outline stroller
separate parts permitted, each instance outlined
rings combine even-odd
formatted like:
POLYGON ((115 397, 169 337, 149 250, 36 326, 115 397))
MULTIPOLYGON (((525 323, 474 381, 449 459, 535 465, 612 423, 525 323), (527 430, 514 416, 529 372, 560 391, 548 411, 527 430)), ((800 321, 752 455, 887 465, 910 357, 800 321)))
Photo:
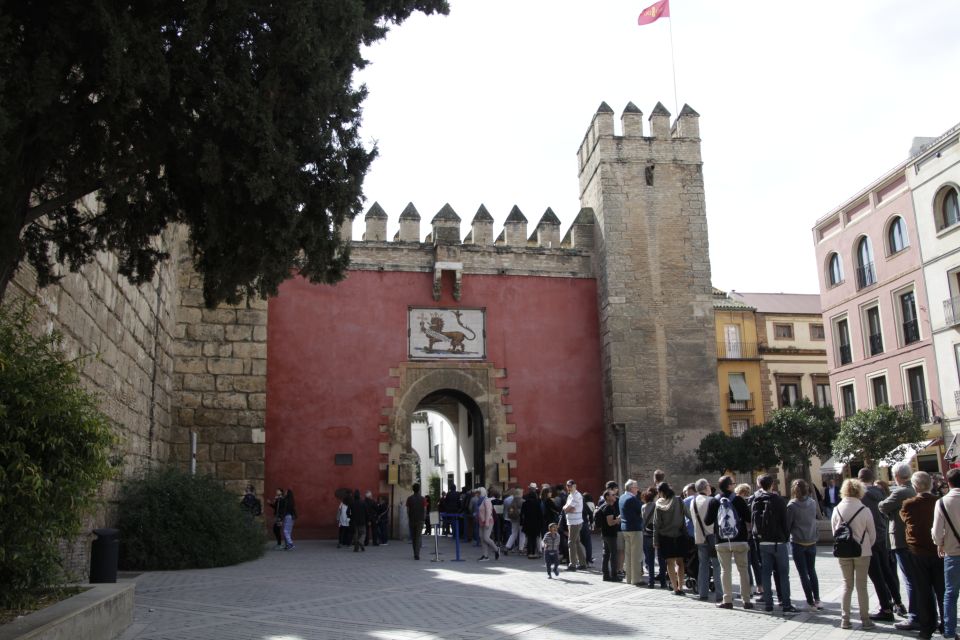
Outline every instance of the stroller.
MULTIPOLYGON (((698 593, 699 558, 697 545, 693 544, 692 540, 685 558, 685 577, 684 584, 692 593, 698 593)), ((713 574, 713 563, 709 563, 709 571, 708 575, 709 585, 709 591, 714 592, 716 588, 716 580, 720 577, 713 574)))

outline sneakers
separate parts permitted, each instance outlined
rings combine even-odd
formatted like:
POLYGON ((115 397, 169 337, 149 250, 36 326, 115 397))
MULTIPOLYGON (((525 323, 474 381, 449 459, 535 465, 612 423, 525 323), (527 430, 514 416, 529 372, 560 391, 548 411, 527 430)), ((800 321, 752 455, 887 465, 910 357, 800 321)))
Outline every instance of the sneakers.
POLYGON ((908 617, 908 611, 905 605, 901 602, 894 606, 894 613, 898 616, 904 618, 908 617))
POLYGON ((881 610, 876 613, 870 614, 869 619, 873 621, 878 621, 893 622, 895 619, 893 611, 889 610, 881 610))
POLYGON ((920 627, 918 623, 908 620, 898 622, 893 625, 895 629, 905 631, 919 631, 920 627))
POLYGON ((823 610, 824 608, 820 600, 815 600, 814 605, 815 609, 819 611, 823 610))
POLYGON ((566 570, 570 572, 574 572, 577 571, 577 566, 572 564, 569 564, 566 570))
POLYGON ((478 562, 485 562, 491 560, 486 556, 481 556, 478 560, 478 562))
POLYGON ((733 604, 731 603, 720 603, 716 605, 717 608, 722 609, 733 609, 733 604))
POLYGON ((794 614, 799 613, 799 611, 795 606, 791 605, 786 605, 782 607, 782 612, 785 614, 794 614))
POLYGON ((840 626, 841 629, 852 629, 852 625, 850 621, 845 619, 841 619, 840 626))
POLYGON ((558 577, 559 575, 559 571, 557 567, 555 567, 554 570, 554 575, 558 577))
POLYGON ((861 629, 865 631, 874 629, 878 626, 875 623, 871 622, 867 621, 869 622, 863 622, 861 628, 861 629))

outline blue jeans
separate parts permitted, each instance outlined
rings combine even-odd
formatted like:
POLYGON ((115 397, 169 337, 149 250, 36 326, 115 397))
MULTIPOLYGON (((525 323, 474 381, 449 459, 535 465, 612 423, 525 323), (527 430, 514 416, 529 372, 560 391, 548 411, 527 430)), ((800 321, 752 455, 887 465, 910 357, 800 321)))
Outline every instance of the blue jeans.
POLYGON ((906 590, 908 601, 908 613, 907 620, 913 622, 917 622, 917 607, 913 573, 912 556, 908 549, 904 548, 892 550, 895 556, 902 575, 906 590))
POLYGON ((660 549, 654 549, 652 536, 644 534, 643 539, 644 562, 646 566, 650 584, 659 581, 662 587, 666 585, 666 560, 660 549), (655 573, 654 566, 657 559, 659 562, 659 573, 655 573))
POLYGON ((775 566, 780 576, 781 596, 781 603, 783 607, 791 606, 789 576, 789 565, 788 542, 773 544, 759 544, 759 549, 761 561, 761 579, 764 593, 763 598, 766 607, 773 607, 773 591, 772 576, 775 566))
POLYGON ((946 556, 944 559, 944 567, 945 589, 943 607, 944 605, 944 638, 952 638, 956 634, 958 593, 960 595, 960 556, 946 556))
POLYGON ((815 545, 800 545, 795 543, 791 543, 794 564, 798 572, 801 584, 808 604, 813 604, 820 600, 819 586, 818 577, 816 573, 815 565, 817 550, 815 545))
POLYGON ((284 516, 283 523, 283 534, 287 547, 293 547, 292 535, 293 523, 293 519, 291 515, 288 514, 284 516))
POLYGON ((721 602, 723 597, 723 588, 720 579, 721 574, 719 559, 716 557, 710 557, 710 549, 715 545, 715 538, 712 534, 707 537, 707 544, 697 544, 698 560, 698 575, 697 580, 699 595, 700 599, 707 599, 709 595, 710 569, 712 564, 714 578, 716 599, 717 602, 721 602))
POLYGON ((555 574, 558 570, 559 564, 559 551, 546 551, 544 554, 544 559, 548 576, 549 577, 552 570, 555 574))

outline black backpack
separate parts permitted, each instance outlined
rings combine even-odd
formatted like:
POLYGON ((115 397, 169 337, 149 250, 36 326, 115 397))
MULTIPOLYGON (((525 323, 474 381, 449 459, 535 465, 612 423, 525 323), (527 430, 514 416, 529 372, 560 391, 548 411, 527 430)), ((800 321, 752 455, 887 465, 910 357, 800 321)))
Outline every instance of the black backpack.
POLYGON ((755 538, 762 542, 776 542, 779 535, 779 527, 777 526, 775 509, 772 505, 772 497, 765 495, 754 499, 752 506, 752 532, 755 538))
POLYGON ((834 556, 838 558, 859 558, 862 554, 862 543, 866 534, 866 530, 858 543, 855 538, 849 525, 861 511, 867 507, 862 507, 847 521, 842 520, 834 532, 834 556))

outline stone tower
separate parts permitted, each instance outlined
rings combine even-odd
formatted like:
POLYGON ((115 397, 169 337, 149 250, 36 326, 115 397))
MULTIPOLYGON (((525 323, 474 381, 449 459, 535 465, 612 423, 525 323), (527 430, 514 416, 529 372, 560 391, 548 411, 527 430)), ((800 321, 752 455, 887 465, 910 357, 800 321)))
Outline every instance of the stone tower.
POLYGON ((635 477, 644 486, 652 481, 652 473, 657 467, 666 471, 673 486, 696 477, 695 450, 705 433, 719 430, 716 340, 711 298, 711 277, 697 113, 686 104, 671 128, 669 112, 658 102, 650 117, 649 132, 645 136, 641 110, 629 102, 621 117, 622 135, 615 135, 613 110, 602 102, 585 136, 578 152, 581 205, 592 212, 596 221, 594 257, 602 347, 606 460, 609 476, 620 481, 635 477))

